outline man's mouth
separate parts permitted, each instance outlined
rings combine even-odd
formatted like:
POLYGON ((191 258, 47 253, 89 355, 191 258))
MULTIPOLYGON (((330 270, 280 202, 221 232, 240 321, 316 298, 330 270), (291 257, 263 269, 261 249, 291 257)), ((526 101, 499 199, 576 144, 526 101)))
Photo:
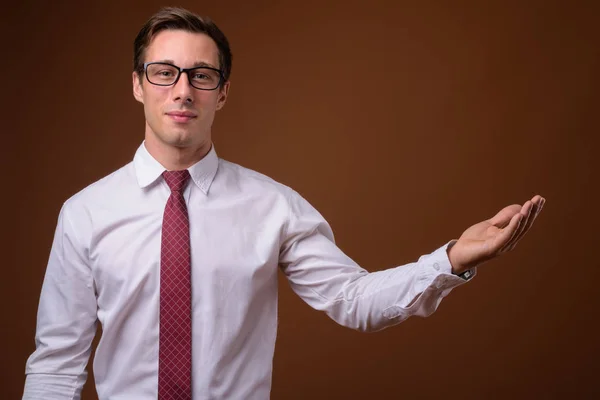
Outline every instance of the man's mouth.
POLYGON ((184 123, 196 118, 196 114, 192 112, 186 111, 171 111, 166 113, 168 116, 176 122, 184 123))

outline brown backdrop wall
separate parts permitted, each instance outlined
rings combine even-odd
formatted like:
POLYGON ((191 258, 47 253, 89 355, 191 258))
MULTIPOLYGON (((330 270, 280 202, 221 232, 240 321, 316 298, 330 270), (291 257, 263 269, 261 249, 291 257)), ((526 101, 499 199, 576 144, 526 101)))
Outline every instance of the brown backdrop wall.
MULTIPOLYGON (((596 378, 600 333, 595 323, 599 302, 598 219, 596 190, 599 168, 597 153, 600 57, 597 1, 476 2, 236 1, 203 2, 180 0, 178 4, 215 19, 229 37, 235 55, 229 104, 217 115, 213 139, 220 156, 266 174, 298 190, 316 206, 331 223, 339 246, 370 271, 410 262, 460 234, 467 226, 493 215, 500 208, 540 193, 548 199, 542 217, 514 252, 481 268, 477 279, 454 291, 428 319, 415 318, 380 333, 363 334, 343 328, 299 300, 281 277, 280 321, 274 368, 272 399, 524 398, 589 398, 598 393, 596 378)), ((25 360, 33 350, 37 303, 59 207, 72 194, 131 160, 143 137, 143 111, 131 94, 132 40, 142 24, 163 2, 28 2, 3 10, 2 45, 2 199, 5 205, 1 291, 2 329, 1 399, 17 399, 22 395, 25 360)), ((84 391, 85 399, 96 399, 92 375, 84 391)))

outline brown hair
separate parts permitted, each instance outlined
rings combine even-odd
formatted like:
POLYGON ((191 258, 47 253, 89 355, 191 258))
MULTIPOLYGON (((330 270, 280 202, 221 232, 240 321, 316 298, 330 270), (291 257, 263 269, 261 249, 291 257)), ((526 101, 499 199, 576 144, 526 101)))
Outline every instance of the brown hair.
POLYGON ((210 18, 206 17, 201 17, 183 8, 171 7, 165 7, 155 14, 146 22, 137 35, 134 41, 134 50, 133 69, 140 74, 144 71, 144 59, 145 51, 153 39, 160 31, 169 29, 178 30, 183 30, 196 33, 204 33, 214 40, 219 50, 219 67, 223 74, 224 82, 228 81, 230 76, 232 64, 232 55, 228 41, 224 34, 210 18))

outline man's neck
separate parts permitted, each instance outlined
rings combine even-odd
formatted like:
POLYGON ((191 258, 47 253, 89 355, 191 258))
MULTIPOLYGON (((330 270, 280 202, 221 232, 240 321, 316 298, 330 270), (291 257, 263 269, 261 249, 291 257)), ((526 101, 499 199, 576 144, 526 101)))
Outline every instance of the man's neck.
POLYGON ((174 146, 162 142, 155 137, 151 137, 151 135, 147 135, 144 144, 150 155, 154 158, 164 167, 170 171, 181 170, 186 169, 193 165, 205 157, 211 149, 212 145, 211 140, 196 146, 174 146))

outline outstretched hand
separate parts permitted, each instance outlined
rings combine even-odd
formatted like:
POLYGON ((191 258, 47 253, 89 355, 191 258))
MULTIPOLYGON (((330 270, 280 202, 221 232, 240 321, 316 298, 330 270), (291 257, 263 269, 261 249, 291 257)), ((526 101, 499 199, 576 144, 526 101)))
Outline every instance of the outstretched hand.
POLYGON ((545 199, 537 194, 522 206, 516 204, 505 207, 490 219, 476 224, 467 229, 453 246, 449 248, 448 253, 453 273, 458 274, 512 250, 518 242, 529 230, 545 204, 545 199))

